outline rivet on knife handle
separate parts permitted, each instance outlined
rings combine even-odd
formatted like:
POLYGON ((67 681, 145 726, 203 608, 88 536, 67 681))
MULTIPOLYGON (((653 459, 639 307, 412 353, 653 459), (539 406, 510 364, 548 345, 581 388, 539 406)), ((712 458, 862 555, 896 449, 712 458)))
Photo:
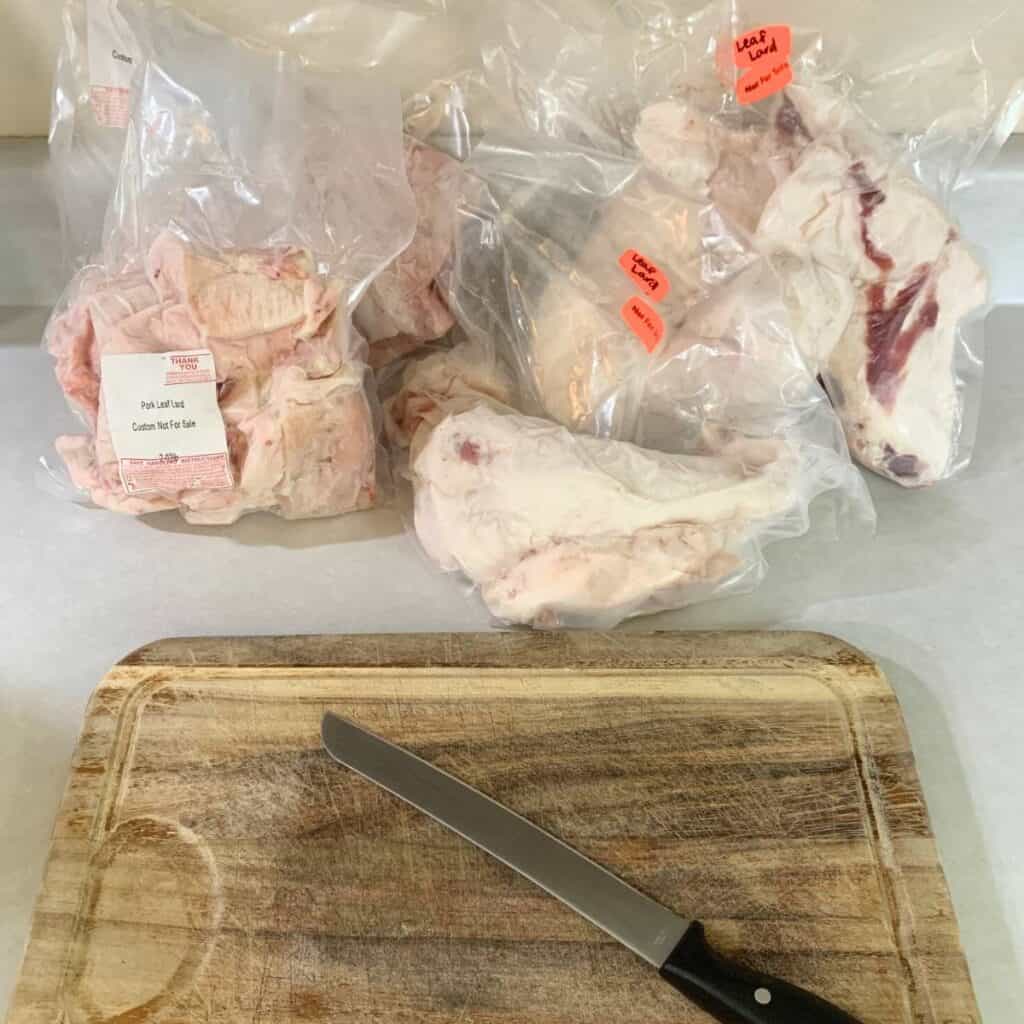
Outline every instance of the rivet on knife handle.
POLYGON ((694 921, 658 972, 661 977, 724 1024, 858 1024, 856 1019, 838 1007, 794 985, 734 964, 714 953, 707 944, 703 924, 694 921))

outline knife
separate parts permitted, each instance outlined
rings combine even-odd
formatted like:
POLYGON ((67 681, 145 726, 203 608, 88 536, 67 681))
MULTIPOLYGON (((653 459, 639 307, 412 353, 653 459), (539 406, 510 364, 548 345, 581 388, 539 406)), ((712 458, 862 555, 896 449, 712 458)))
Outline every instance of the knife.
POLYGON ((536 825, 428 762, 330 712, 322 720, 322 743, 332 758, 422 811, 532 881, 654 966, 663 979, 724 1024, 858 1024, 855 1018, 834 1005, 794 985, 729 962, 708 948, 702 923, 682 919, 536 825))

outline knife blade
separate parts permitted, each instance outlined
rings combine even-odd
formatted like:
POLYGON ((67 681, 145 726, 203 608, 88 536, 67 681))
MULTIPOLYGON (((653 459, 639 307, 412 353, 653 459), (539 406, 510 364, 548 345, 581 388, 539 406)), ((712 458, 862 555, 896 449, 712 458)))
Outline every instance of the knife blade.
POLYGON ((859 1024, 854 1018, 834 1005, 794 985, 726 961, 708 947, 702 923, 680 917, 524 817, 412 753, 330 712, 322 718, 322 742, 329 756, 413 806, 532 881, 654 966, 665 980, 724 1024, 859 1024))

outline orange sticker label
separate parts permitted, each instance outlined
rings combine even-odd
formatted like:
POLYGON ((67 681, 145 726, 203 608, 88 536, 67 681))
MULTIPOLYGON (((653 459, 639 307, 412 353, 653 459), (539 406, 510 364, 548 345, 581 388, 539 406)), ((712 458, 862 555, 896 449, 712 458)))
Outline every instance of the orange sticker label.
POLYGON ((788 59, 792 48, 792 35, 790 27, 786 25, 769 25, 753 29, 744 33, 733 40, 733 64, 742 71, 776 65, 788 59))
POLYGON ((750 104, 766 98, 781 90, 793 80, 793 72, 789 60, 792 47, 792 32, 788 25, 767 25, 745 32, 732 41, 732 63, 741 73, 736 85, 736 93, 739 104, 750 104))
POLYGON ((665 330, 663 321, 654 309, 638 295, 627 300, 621 308, 620 314, 625 323, 641 342, 648 352, 653 352, 663 338, 665 330))
POLYGON ((628 249, 623 252, 618 261, 621 268, 642 291, 656 302, 661 301, 669 292, 670 286, 667 276, 660 270, 658 266, 634 249, 628 249))
POLYGON ((740 104, 746 105, 762 100, 781 90, 793 80, 792 68, 787 60, 779 64, 768 68, 751 70, 742 76, 736 86, 737 99, 740 104))

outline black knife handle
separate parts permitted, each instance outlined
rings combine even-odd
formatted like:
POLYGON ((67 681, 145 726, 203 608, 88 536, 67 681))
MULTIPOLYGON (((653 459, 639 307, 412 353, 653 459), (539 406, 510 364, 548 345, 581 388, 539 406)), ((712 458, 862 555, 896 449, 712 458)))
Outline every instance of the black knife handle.
POLYGON ((660 970, 661 977, 723 1024, 858 1024, 855 1018, 832 1004, 800 988, 775 978, 755 972, 729 962, 712 951, 707 943, 703 925, 695 921, 689 927, 660 970))

